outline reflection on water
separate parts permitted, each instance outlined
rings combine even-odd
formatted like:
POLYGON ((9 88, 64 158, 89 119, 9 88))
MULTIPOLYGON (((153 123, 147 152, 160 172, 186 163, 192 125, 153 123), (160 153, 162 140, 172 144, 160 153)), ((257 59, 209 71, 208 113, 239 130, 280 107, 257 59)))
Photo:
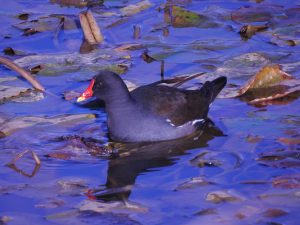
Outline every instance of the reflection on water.
POLYGON ((118 157, 109 161, 107 174, 106 189, 100 192, 95 193, 98 199, 113 200, 127 200, 131 192, 131 188, 134 186, 136 178, 141 174, 152 170, 156 168, 169 166, 174 164, 176 160, 175 157, 182 155, 188 150, 207 146, 207 143, 215 137, 223 135, 222 131, 213 125, 209 123, 200 131, 190 137, 172 141, 144 144, 123 144, 118 150, 118 157))

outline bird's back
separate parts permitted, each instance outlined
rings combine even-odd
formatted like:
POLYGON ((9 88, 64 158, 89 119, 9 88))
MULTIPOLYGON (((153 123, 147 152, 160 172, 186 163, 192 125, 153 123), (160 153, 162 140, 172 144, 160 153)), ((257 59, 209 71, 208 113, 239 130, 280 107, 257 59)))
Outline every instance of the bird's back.
POLYGON ((226 83, 226 77, 220 77, 215 80, 210 82, 206 82, 200 89, 196 90, 185 90, 167 86, 159 85, 149 85, 140 87, 132 91, 131 95, 135 102, 140 106, 141 110, 145 110, 155 114, 166 119, 170 120, 170 122, 176 126, 181 125, 189 121, 192 121, 198 119, 206 118, 208 113, 210 103, 215 99, 217 95, 222 89, 226 83))

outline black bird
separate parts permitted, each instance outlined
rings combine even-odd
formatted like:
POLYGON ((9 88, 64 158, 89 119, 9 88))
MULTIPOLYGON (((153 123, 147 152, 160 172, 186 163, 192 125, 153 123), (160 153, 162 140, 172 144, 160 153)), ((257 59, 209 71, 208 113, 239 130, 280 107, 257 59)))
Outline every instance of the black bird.
POLYGON ((209 106, 226 84, 228 78, 224 77, 220 77, 212 81, 207 81, 200 89, 194 90, 186 90, 168 86, 158 85, 155 83, 139 87, 134 90, 129 92, 125 84, 119 75, 109 71, 102 71, 92 79, 88 87, 77 100, 78 103, 93 96, 105 102, 105 108, 108 118, 107 122, 109 131, 110 138, 115 141, 124 142, 146 142, 171 140, 187 136, 193 133, 200 125, 205 123, 208 119, 209 106))

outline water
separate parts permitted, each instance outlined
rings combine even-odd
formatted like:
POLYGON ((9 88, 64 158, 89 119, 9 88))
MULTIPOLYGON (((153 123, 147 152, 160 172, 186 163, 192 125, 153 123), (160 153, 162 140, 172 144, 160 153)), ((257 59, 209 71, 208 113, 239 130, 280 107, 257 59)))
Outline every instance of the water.
MULTIPOLYGON (((82 91, 95 71, 81 70, 57 72, 55 76, 37 75, 37 79, 45 86, 48 92, 43 100, 30 103, 19 103, 8 101, 0 106, 1 118, 6 118, 1 127, 11 128, 12 122, 25 117, 16 127, 26 124, 26 117, 31 116, 47 119, 39 123, 33 123, 21 129, 9 129, 9 135, 0 139, 1 148, 0 157, 0 217, 7 216, 12 224, 47 224, 233 224, 299 224, 299 144, 286 141, 291 139, 299 140, 299 99, 261 107, 256 107, 238 99, 217 99, 212 106, 209 114, 216 126, 205 130, 198 140, 191 138, 182 140, 144 145, 129 145, 117 147, 119 156, 109 157, 99 155, 84 146, 78 137, 94 138, 103 143, 107 142, 105 122, 106 116, 102 108, 91 109, 63 99, 63 92, 73 90, 82 91), (15 170, 7 166, 17 154, 27 149, 33 150, 41 159, 41 167, 37 169, 29 153, 17 161, 15 170), (83 118, 61 123, 53 123, 58 118, 76 114, 95 114, 96 118, 83 118), (210 198, 222 194, 222 199, 210 198), (118 204, 126 201, 127 205, 118 204)), ((264 1, 260 4, 253 1, 194 1, 182 6, 192 11, 210 16, 212 22, 219 23, 217 27, 191 27, 179 28, 165 25, 163 10, 157 10, 166 2, 153 0, 150 8, 130 17, 123 24, 107 28, 103 28, 122 18, 120 16, 102 17, 104 12, 118 12, 119 8, 136 1, 121 2, 105 1, 104 6, 92 8, 106 40, 99 50, 111 49, 126 43, 139 43, 145 45, 151 55, 165 60, 165 77, 202 71, 211 72, 222 66, 223 62, 246 53, 258 53, 267 57, 272 63, 293 64, 287 71, 299 79, 299 30, 300 19, 295 12, 289 21, 283 16, 289 8, 299 12, 299 1, 264 1), (275 5, 280 12, 270 11, 272 25, 268 32, 279 33, 283 39, 294 39, 298 44, 293 47, 272 39, 270 33, 258 33, 248 40, 243 40, 237 32, 243 24, 264 23, 260 21, 243 22, 230 20, 230 16, 243 6, 251 8, 258 6, 263 10, 271 5, 275 5), (133 27, 136 23, 141 26, 141 39, 133 40, 133 27), (164 36, 161 27, 167 27, 170 35, 164 36), (287 32, 277 32, 279 28, 292 29, 287 32)), ((45 31, 29 36, 22 36, 22 31, 12 26, 21 22, 15 15, 27 12, 31 20, 52 14, 63 14, 74 18, 85 8, 65 7, 45 1, 1 1, 1 16, 0 49, 11 47, 29 54, 54 54, 78 53, 83 37, 81 29, 60 31, 57 41, 53 39, 53 31, 45 31)), ((130 67, 123 78, 140 85, 160 80, 160 62, 155 62, 148 64, 141 59, 142 49, 128 52, 131 56, 130 67)), ((5 85, 30 86, 21 78, 15 81, 8 81, 5 85)), ((16 76, 16 73, 1 66, 2 76, 16 76)), ((240 82, 239 78, 233 76, 229 78, 230 83, 240 82)), ((191 85, 197 85, 195 80, 191 85)))

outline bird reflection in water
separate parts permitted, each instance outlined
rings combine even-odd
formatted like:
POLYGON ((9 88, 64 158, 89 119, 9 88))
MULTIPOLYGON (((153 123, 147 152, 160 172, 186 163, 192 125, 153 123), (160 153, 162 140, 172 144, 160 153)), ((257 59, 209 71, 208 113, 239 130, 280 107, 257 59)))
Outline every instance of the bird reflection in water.
POLYGON ((202 129, 187 137, 176 140, 152 143, 136 143, 120 144, 117 151, 118 151, 117 156, 108 162, 108 168, 106 184, 104 189, 100 190, 94 190, 93 193, 94 198, 104 201, 126 201, 128 200, 136 180, 139 175, 146 172, 150 172, 154 168, 170 166, 176 163, 175 156, 180 156, 185 154, 187 150, 206 147, 209 141, 219 136, 224 136, 223 132, 211 122, 208 122, 203 125, 202 129))

